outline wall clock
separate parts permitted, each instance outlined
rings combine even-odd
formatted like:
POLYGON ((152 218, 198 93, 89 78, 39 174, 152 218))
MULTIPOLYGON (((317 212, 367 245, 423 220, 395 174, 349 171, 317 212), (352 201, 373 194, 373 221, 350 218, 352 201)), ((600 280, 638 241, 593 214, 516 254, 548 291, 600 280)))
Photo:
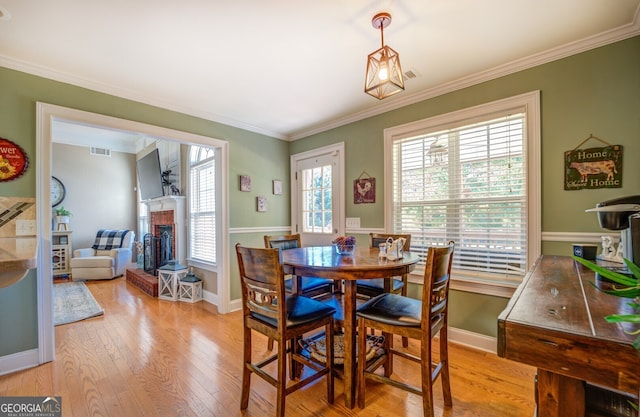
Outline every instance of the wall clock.
POLYGON ((52 175, 51 180, 51 201, 52 207, 59 205, 64 199, 66 194, 66 190, 63 184, 59 179, 52 175))

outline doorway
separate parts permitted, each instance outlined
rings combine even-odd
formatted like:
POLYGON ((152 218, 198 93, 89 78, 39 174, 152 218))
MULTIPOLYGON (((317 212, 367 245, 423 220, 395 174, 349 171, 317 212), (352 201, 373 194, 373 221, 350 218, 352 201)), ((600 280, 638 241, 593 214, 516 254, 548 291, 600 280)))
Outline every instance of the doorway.
POLYGON ((300 234, 303 246, 310 246, 329 245, 335 237, 344 233, 345 214, 344 191, 344 142, 332 145, 291 156, 292 214, 292 224, 294 232, 300 234))
MULTIPOLYGON (((137 133, 151 137, 159 138, 186 144, 196 144, 216 148, 220 154, 220 166, 219 201, 224 202, 220 207, 220 232, 218 236, 217 267, 217 276, 218 308, 221 313, 229 312, 230 296, 229 269, 227 261, 229 257, 227 249, 229 245, 228 226, 228 143, 222 140, 127 120, 39 102, 36 107, 36 151, 39 156, 36 162, 36 184, 39 249, 41 255, 51 253, 52 219, 50 188, 52 167, 52 127, 56 121, 65 121, 112 130, 137 133)), ((51 256, 38 256, 37 284, 38 312, 38 363, 45 363, 55 359, 52 307, 52 273, 51 256)))

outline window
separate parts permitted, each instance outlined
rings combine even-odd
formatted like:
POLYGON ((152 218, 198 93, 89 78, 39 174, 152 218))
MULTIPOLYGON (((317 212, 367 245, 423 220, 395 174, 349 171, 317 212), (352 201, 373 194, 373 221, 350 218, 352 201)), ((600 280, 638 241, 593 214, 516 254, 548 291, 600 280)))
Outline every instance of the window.
POLYGON ((537 92, 385 130, 386 164, 391 175, 385 186, 387 194, 387 228, 396 233, 412 233, 412 250, 426 257, 427 246, 442 246, 452 239, 456 244, 452 278, 512 287, 520 281, 540 252, 539 199, 539 171, 538 108, 537 92))
POLYGON ((211 148, 192 145, 189 152, 189 260, 212 264, 216 263, 216 159, 215 150, 211 148))
POLYGON ((303 233, 318 233, 329 234, 333 233, 333 222, 332 217, 333 213, 332 196, 332 164, 324 165, 302 170, 302 221, 303 233))

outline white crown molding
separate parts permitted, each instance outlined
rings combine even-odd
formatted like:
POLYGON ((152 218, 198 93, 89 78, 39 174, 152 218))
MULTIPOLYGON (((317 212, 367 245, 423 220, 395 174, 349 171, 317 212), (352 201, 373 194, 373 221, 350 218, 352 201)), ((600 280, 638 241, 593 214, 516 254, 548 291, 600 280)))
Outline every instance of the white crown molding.
POLYGON ((227 118, 211 113, 185 106, 176 105, 175 103, 162 101, 156 97, 145 95, 109 84, 105 84, 35 64, 3 55, 0 55, 0 66, 56 81, 65 83, 122 98, 165 109, 196 117, 279 139, 287 139, 284 135, 236 120, 227 118))
POLYGON ((560 59, 620 41, 640 34, 640 7, 639 5, 632 23, 595 35, 516 60, 428 89, 408 95, 397 96, 374 108, 355 113, 312 128, 298 131, 287 138, 291 141, 299 139, 394 110, 429 99, 518 72, 560 59))
POLYGON ((520 59, 422 91, 390 99, 375 108, 359 112, 307 129, 301 130, 290 135, 271 131, 233 119, 192 108, 160 100, 156 97, 141 94, 109 84, 105 84, 3 55, 0 55, 0 66, 57 81, 62 82, 130 100, 197 117, 241 129, 283 140, 293 141, 380 114, 464 88, 589 50, 623 40, 640 34, 640 7, 637 8, 633 22, 599 34, 520 59))

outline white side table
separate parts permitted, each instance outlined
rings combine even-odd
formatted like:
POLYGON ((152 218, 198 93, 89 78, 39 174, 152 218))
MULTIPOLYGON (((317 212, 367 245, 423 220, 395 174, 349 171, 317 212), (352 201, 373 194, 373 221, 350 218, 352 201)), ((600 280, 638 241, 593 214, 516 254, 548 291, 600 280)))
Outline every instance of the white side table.
POLYGON ((166 300, 174 301, 178 300, 179 280, 187 275, 188 270, 186 268, 177 270, 167 269, 163 269, 162 267, 158 269, 158 298, 166 300))
POLYGON ((203 293, 202 288, 202 281, 191 282, 189 281, 179 281, 179 301, 194 303, 202 300, 203 293))

